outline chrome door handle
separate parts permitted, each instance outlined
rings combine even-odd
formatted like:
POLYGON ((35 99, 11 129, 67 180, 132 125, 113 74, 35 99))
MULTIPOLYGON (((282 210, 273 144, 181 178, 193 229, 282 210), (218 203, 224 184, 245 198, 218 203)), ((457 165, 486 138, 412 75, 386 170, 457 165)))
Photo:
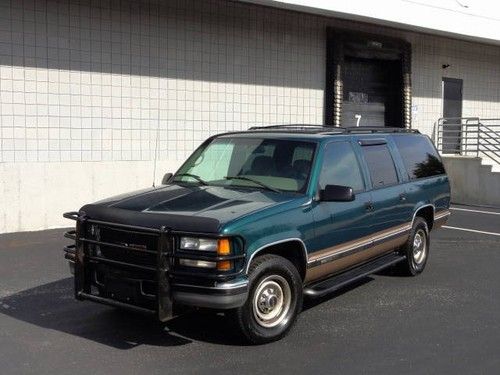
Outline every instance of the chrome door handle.
POLYGON ((400 201, 404 201, 402 202, 406 201, 406 194, 402 193, 399 195, 400 201))

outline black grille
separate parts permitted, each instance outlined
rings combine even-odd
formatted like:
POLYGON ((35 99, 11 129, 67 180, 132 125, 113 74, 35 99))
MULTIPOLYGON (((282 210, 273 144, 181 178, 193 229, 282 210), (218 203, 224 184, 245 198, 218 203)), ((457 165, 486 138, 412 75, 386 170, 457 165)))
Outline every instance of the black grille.
POLYGON ((158 236, 154 234, 144 232, 127 230, 102 226, 96 226, 94 225, 89 228, 91 232, 90 236, 98 241, 123 246, 121 247, 115 247, 103 245, 97 245, 96 250, 100 250, 100 255, 105 258, 118 261, 123 262, 147 266, 156 267, 157 258, 156 254, 158 242, 158 236), (134 248, 134 250, 128 250, 127 247, 134 248))

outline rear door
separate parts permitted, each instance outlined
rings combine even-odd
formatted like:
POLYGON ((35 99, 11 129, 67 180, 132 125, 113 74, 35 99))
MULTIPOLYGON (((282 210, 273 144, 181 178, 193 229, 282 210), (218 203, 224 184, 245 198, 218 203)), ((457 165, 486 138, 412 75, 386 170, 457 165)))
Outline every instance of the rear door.
POLYGON ((392 145, 388 144, 387 138, 371 138, 369 139, 359 139, 359 144, 365 165, 369 175, 372 205, 371 222, 371 232, 373 240, 373 245, 378 247, 381 254, 391 247, 395 242, 399 243, 402 238, 408 231, 408 215, 410 211, 410 206, 407 201, 407 197, 400 172, 396 166, 395 159, 395 155, 391 151, 392 145))

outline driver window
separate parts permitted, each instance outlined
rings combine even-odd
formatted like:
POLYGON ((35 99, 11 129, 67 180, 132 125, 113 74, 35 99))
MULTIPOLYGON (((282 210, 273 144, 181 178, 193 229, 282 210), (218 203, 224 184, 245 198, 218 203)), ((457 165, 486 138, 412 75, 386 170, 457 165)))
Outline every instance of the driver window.
POLYGON ((324 154, 323 162, 319 182, 319 186, 321 190, 325 188, 326 185, 337 185, 348 186, 352 188, 354 192, 360 191, 364 190, 364 184, 358 161, 351 144, 348 142, 335 142, 327 145, 324 154))

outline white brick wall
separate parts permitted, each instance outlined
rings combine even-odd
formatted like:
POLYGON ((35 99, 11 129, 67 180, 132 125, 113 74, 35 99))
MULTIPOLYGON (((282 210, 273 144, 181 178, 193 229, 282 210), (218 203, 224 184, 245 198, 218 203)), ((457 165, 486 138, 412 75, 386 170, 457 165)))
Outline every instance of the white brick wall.
POLYGON ((210 134, 246 128, 253 124, 299 122, 322 123, 322 118, 325 51, 318 27, 304 34, 301 27, 293 23, 297 16, 280 19, 260 8, 250 7, 248 12, 241 13, 241 6, 225 2, 200 1, 147 3, 122 1, 114 2, 103 1, 94 6, 80 1, 1 1, 0 22, 2 145, 1 162, 151 160, 159 126, 159 159, 182 159, 210 134))
POLYGON ((413 122, 413 126, 431 135, 433 123, 442 115, 442 77, 463 79, 463 117, 500 118, 500 47, 487 46, 466 42, 423 35, 410 35, 413 46, 413 104, 418 106, 419 111, 413 122), (448 68, 442 70, 442 64, 450 64, 448 68))
POLYGON ((104 162, 124 173, 115 173, 116 192, 151 184, 143 167, 153 160, 157 131, 159 138, 159 160, 172 169, 210 134, 241 129, 257 124, 288 123, 323 123, 326 51, 326 26, 333 26, 403 37, 412 43, 413 104, 419 108, 413 119, 414 127, 431 134, 434 122, 441 116, 441 77, 464 79, 464 116, 500 117, 500 48, 280 10, 219 0, 156 1, 0 0, 0 161, 3 173, 0 177, 0 194, 7 209, 0 211, 0 232, 61 225, 60 214, 63 209, 75 209, 84 202, 108 195, 109 169, 99 167, 104 162), (62 177, 41 182, 40 189, 23 190, 25 174, 13 173, 18 169, 39 171, 42 165, 49 175, 62 177), (70 195, 71 185, 64 178, 63 167, 71 166, 71 179, 80 174, 90 179, 88 194, 70 195), (44 220, 32 221, 21 203, 30 198, 44 215, 44 220), (48 192, 61 192, 59 205, 42 198, 48 192), (145 176, 130 184, 129 175, 145 176), (441 64, 451 64, 443 73, 441 64), (6 178, 18 178, 13 183, 6 178))

